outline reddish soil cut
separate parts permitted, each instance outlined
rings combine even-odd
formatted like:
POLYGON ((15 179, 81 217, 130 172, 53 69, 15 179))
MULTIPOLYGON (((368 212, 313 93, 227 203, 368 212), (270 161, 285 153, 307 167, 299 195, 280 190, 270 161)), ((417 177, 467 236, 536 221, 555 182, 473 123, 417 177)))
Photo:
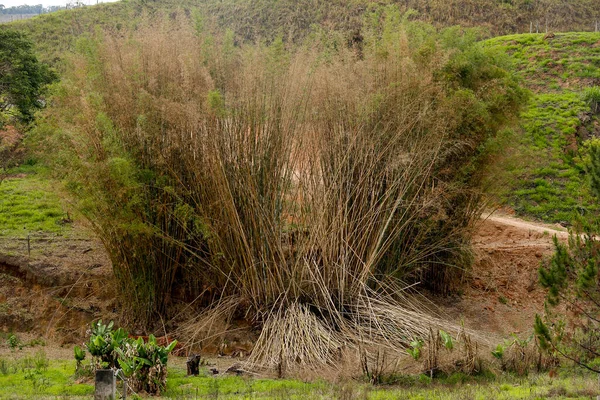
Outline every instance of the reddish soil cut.
POLYGON ((568 232, 559 225, 549 225, 524 221, 508 215, 498 214, 482 219, 473 241, 475 253, 475 262, 469 278, 464 287, 462 295, 441 301, 442 312, 456 320, 463 320, 467 327, 499 337, 505 337, 512 333, 521 334, 529 334, 533 329, 534 314, 543 312, 545 292, 538 284, 538 270, 542 262, 553 253, 552 235, 556 235, 561 240, 568 239, 568 232))

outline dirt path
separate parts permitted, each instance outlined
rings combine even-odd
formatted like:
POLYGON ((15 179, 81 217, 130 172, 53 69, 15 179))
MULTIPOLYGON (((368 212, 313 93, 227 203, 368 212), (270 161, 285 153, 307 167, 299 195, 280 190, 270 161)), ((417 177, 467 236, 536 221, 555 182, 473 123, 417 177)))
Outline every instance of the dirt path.
MULTIPOLYGON (((538 245, 546 244, 551 241, 545 240, 555 235, 560 239, 567 240, 569 234, 567 229, 557 224, 547 224, 536 222, 526 221, 507 214, 493 213, 488 215, 483 216, 479 227, 478 232, 479 239, 486 239, 490 246, 499 244, 523 246, 538 245), (492 227, 499 235, 490 235, 488 229, 492 227), (535 239, 541 239, 536 241, 535 239)), ((478 244, 483 245, 481 241, 478 244)))

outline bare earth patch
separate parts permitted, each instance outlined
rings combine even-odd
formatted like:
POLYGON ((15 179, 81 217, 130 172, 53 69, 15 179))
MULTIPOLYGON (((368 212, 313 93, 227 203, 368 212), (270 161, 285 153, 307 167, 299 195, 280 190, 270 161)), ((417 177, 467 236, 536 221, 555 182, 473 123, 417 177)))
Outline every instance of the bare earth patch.
POLYGON ((463 296, 442 300, 440 305, 444 313, 453 319, 463 319, 466 327, 496 336, 499 340, 511 334, 530 334, 533 329, 534 314, 543 312, 545 292, 538 284, 538 270, 542 261, 553 253, 552 235, 556 235, 561 240, 567 240, 569 232, 561 226, 524 221, 507 214, 496 213, 482 218, 473 240, 475 252, 475 263, 464 288, 463 296))

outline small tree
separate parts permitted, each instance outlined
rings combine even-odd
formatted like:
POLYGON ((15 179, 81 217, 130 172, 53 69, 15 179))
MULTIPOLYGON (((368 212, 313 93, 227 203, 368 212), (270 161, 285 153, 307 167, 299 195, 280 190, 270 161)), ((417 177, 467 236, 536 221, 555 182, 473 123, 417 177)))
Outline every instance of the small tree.
POLYGON ((44 103, 42 99, 46 85, 56 80, 57 76, 46 64, 39 62, 33 51, 32 43, 20 32, 0 27, 0 128, 2 128, 8 116, 16 118, 20 122, 28 123, 32 120, 35 110, 43 107, 44 103))
MULTIPOLYGON (((541 347, 555 354, 564 357, 589 370, 600 373, 600 368, 594 360, 600 357, 600 280, 598 276, 600 261, 599 221, 588 221, 580 220, 571 234, 567 245, 563 244, 554 237, 555 252, 548 265, 540 267, 539 276, 541 285, 548 290, 545 319, 536 314, 534 329, 541 347), (562 301, 573 315, 569 323, 553 313, 553 309, 562 301)), ((592 142, 590 146, 588 168, 592 192, 600 199, 600 142, 592 142)))

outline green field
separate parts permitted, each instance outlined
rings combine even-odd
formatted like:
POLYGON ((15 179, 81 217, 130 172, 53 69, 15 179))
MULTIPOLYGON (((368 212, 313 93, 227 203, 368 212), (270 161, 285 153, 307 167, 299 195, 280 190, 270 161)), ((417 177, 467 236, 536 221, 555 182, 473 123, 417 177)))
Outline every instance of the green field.
MULTIPOLYGON (((427 375, 407 376, 396 376, 390 385, 375 386, 356 380, 332 384, 324 381, 308 382, 291 379, 266 379, 229 375, 213 377, 207 369, 202 369, 199 377, 187 377, 182 366, 186 360, 179 358, 171 358, 169 370, 168 389, 159 398, 182 399, 379 399, 449 399, 544 399, 548 398, 563 399, 588 399, 599 393, 596 377, 581 371, 565 370, 559 371, 558 376, 552 378, 545 374, 532 374, 522 377, 505 374, 472 377, 457 373, 445 378, 430 379, 427 375)), ((75 364, 74 360, 48 359, 43 349, 28 356, 21 355, 19 350, 15 350, 0 358, 0 399, 81 399, 90 397, 94 390, 90 378, 74 378, 75 364)))
POLYGON ((31 234, 41 233, 66 235, 71 231, 70 225, 65 223, 68 218, 66 210, 56 190, 56 183, 46 179, 40 169, 35 167, 21 167, 8 171, 8 178, 0 182, 0 236, 21 238, 31 234))

